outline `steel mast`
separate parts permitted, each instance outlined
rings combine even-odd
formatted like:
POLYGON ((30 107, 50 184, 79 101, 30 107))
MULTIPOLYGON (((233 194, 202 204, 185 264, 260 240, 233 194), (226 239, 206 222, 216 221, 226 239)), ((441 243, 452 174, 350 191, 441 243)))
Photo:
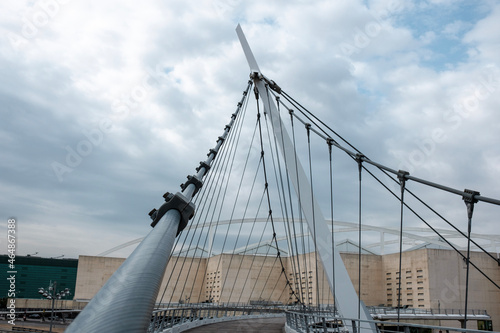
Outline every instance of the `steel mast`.
MULTIPOLYGON (((354 319, 358 318, 358 297, 338 251, 334 248, 332 254, 331 234, 320 208, 313 195, 309 181, 299 160, 295 159, 293 144, 283 123, 274 101, 270 100, 266 90, 266 85, 273 86, 278 93, 281 89, 273 82, 264 77, 261 72, 239 23, 236 30, 250 69, 252 78, 259 93, 265 111, 270 117, 274 135, 287 166, 287 172, 297 194, 307 200, 299 200, 303 212, 310 232, 313 238, 331 289, 336 291, 335 300, 338 310, 344 318, 354 319), (333 265, 335 265, 335 281, 342 288, 333 288, 333 265), (310 206, 311 200, 314 204, 310 206)), ((366 322, 361 322, 357 330, 376 332, 376 325, 366 322)), ((372 317, 361 300, 360 320, 372 320, 372 317)), ((346 323, 348 328, 351 323, 346 323)))
POLYGON ((236 110, 232 115, 230 123, 226 125, 223 135, 218 138, 215 148, 209 150, 207 161, 201 162, 196 175, 188 176, 188 180, 181 186, 182 192, 164 194, 165 202, 158 210, 154 209, 150 212, 153 228, 132 253, 92 299, 66 330, 67 333, 98 333, 102 332, 113 333, 133 332, 142 333, 146 332, 150 323, 152 313, 176 236, 184 229, 194 214, 195 206, 191 201, 203 184, 202 180, 210 168, 220 148, 229 134, 251 86, 253 82, 249 81, 236 110))

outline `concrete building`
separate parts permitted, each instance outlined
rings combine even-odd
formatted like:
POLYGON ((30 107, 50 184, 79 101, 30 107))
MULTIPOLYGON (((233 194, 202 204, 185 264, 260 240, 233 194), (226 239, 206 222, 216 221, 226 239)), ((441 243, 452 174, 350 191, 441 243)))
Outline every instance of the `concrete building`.
MULTIPOLYGON (((328 304, 333 304, 333 298, 321 265, 316 265, 316 253, 308 253, 299 256, 282 258, 283 269, 277 256, 241 254, 235 255, 223 254, 210 257, 172 257, 168 265, 157 302, 165 303, 232 302, 244 303, 265 301, 286 303, 294 303, 298 297, 307 304, 328 304)), ((428 245, 422 245, 414 249, 402 252, 401 289, 401 306, 418 309, 432 309, 443 312, 446 310, 463 311, 465 296, 465 263, 461 256, 454 251, 428 245)), ((357 246, 347 240, 347 244, 339 244, 342 259, 347 269, 353 285, 359 295, 359 274, 361 277, 361 298, 367 306, 384 306, 393 307, 398 305, 399 275, 399 254, 378 255, 362 248, 360 275, 358 269, 359 262, 357 246)), ((79 301, 89 301, 125 259, 118 258, 80 256, 79 261, 75 297, 79 301)), ((500 327, 500 291, 475 269, 471 267, 469 290, 469 310, 485 310, 492 317, 494 330, 500 327)), ((483 253, 471 252, 471 261, 487 274, 495 283, 500 284, 500 266, 483 253)), ((458 322, 444 322, 445 326, 459 326, 458 322)), ((341 284, 336 283, 336 288, 342 288, 341 284)), ((427 323, 439 324, 435 321, 427 323)))

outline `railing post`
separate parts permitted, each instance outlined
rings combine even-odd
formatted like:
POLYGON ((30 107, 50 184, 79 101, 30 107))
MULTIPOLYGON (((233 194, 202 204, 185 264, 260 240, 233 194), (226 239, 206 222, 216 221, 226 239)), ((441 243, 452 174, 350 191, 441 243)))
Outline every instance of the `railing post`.
POLYGON ((162 319, 160 323, 160 331, 161 329, 162 331, 165 326, 165 321, 167 317, 166 316, 167 311, 163 311, 162 314, 162 319))
MULTIPOLYGON (((156 323, 158 319, 158 313, 155 313, 153 317, 152 325, 153 327, 153 331, 157 330, 156 329, 156 323)), ((151 323, 150 324, 151 326, 151 323)))

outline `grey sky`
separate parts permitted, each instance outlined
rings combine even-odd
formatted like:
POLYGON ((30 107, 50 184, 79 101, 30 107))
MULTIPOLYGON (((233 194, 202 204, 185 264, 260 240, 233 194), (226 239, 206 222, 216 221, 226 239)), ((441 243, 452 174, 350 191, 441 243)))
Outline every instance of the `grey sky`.
MULTIPOLYGON (((202 1, 84 1, 7 1, 0 12, 0 99, 0 192, 1 232, 5 233, 8 217, 18 219, 18 255, 38 252, 42 256, 96 254, 146 234, 150 230, 147 213, 159 204, 164 191, 175 191, 214 145, 235 108, 248 79, 248 67, 234 30, 240 22, 262 71, 371 158, 396 169, 408 169, 413 175, 457 188, 471 188, 486 196, 500 198, 500 152, 498 148, 500 89, 500 5, 494 1, 425 0, 419 1, 202 1)), ((475 232, 498 234, 497 212, 484 204, 478 205, 475 232)), ((451 217, 465 220, 465 210, 460 198, 449 199, 430 193, 428 199, 449 212, 451 217)), ((341 218, 353 221, 357 215, 339 212, 341 218)), ((382 219, 380 211, 373 211, 373 216, 382 219)))

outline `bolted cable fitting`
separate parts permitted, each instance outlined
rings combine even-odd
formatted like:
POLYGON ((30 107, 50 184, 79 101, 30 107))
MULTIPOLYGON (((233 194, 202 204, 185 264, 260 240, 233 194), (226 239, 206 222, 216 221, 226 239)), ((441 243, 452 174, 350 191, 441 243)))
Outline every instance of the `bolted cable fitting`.
POLYGON ((409 171, 399 170, 397 174, 397 178, 399 179, 400 183, 401 191, 403 192, 404 190, 406 181, 408 176, 409 176, 409 171))
POLYGON ((359 153, 355 155, 355 159, 358 164, 358 169, 360 174, 361 174, 362 166, 363 159, 365 158, 365 155, 364 155, 360 153, 359 153))
POLYGON ((153 221, 150 225, 154 228, 159 221, 165 214, 168 210, 174 209, 178 210, 181 216, 179 225, 176 236, 187 226, 188 222, 194 215, 195 206, 194 203, 188 201, 186 197, 179 192, 174 195, 174 194, 168 192, 163 195, 166 201, 158 210, 154 209, 149 212, 149 215, 153 221))
POLYGON ((205 168, 205 173, 206 173, 210 170, 211 166, 212 165, 210 165, 204 161, 201 161, 199 166, 196 169, 197 172, 199 172, 201 168, 205 168))
POLYGON ((215 158, 218 152, 218 151, 213 148, 211 149, 210 149, 208 154, 206 155, 209 156, 212 154, 213 154, 214 158, 215 158))
POLYGON ((474 197, 480 195, 480 192, 467 189, 465 189, 464 191, 465 195, 461 198, 463 199, 465 204, 466 204, 468 216, 469 219, 472 219, 474 207, 474 204, 478 202, 478 200, 474 197))
POLYGON ((196 194, 203 185, 203 183, 198 177, 189 175, 187 178, 188 180, 184 183, 180 185, 180 186, 183 192, 187 187, 188 185, 192 184, 195 186, 195 190, 192 195, 193 196, 197 195, 196 194))

